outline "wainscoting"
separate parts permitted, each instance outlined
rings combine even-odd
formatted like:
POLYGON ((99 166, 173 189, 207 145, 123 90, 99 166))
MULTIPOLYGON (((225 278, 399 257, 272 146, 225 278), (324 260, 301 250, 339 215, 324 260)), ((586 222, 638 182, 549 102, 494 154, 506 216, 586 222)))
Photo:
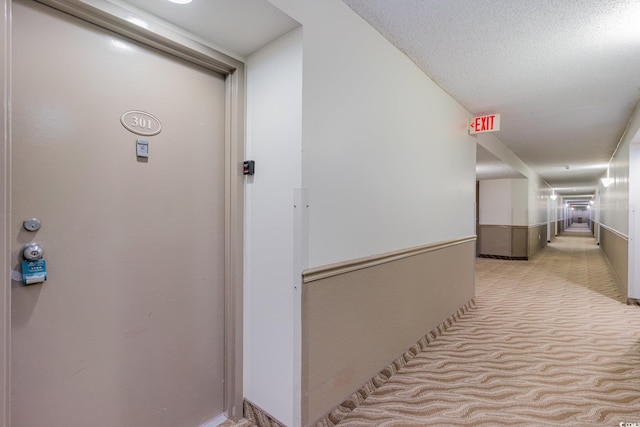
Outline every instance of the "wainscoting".
POLYGON ((600 223, 600 245, 605 255, 612 267, 619 281, 622 290, 625 295, 628 295, 628 237, 600 223))
POLYGON ((528 231, 528 246, 527 257, 530 258, 535 254, 541 249, 546 246, 549 239, 547 233, 547 223, 533 226, 529 226, 528 231))
POLYGON ((475 236, 439 243, 344 263, 305 270, 302 296, 302 425, 311 425, 326 415, 421 339, 474 298, 475 236))
POLYGON ((528 226, 494 225, 479 225, 478 234, 479 255, 484 257, 519 260, 526 260, 547 244, 548 237, 546 223, 541 225, 528 226))

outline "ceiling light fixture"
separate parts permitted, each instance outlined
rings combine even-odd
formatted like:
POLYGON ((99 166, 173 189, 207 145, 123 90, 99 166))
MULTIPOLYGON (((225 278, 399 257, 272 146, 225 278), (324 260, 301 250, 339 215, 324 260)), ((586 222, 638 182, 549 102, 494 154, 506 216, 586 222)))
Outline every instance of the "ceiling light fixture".
POLYGON ((552 194, 550 195, 550 199, 555 201, 557 199, 557 195, 555 194, 555 190, 556 189, 552 188, 552 194))
POLYGON ((191 2, 193 0, 168 0, 171 2, 177 4, 187 4, 191 2))

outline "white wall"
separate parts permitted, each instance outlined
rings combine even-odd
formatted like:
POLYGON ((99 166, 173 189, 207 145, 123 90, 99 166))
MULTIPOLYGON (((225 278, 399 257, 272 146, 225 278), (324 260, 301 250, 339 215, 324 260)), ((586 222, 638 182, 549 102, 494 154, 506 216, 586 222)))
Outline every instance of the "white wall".
POLYGON ((479 224, 484 225, 512 225, 511 202, 511 184, 509 179, 493 179, 491 180, 483 180, 479 182, 479 224))
POLYGON ((301 186, 302 29, 298 28, 248 57, 247 65, 247 158, 256 160, 256 175, 248 179, 246 188, 244 346, 244 391, 245 397, 287 425, 293 425, 294 409, 294 323, 295 294, 293 284, 294 258, 294 190, 301 186))
POLYGON ((547 210, 547 201, 551 193, 551 188, 543 181, 541 177, 534 172, 529 176, 528 185, 528 225, 538 225, 546 223, 548 221, 547 210))
MULTIPOLYGON (((475 234, 475 139, 469 136, 466 129, 470 114, 436 85, 405 56, 339 0, 268 0, 302 24, 304 34, 292 48, 268 46, 277 53, 263 51, 251 57, 248 64, 249 124, 248 156, 257 160, 255 181, 247 188, 247 261, 245 397, 288 425, 299 424, 297 403, 290 403, 300 386, 293 372, 293 392, 287 388, 288 373, 281 373, 290 359, 274 360, 288 351, 286 338, 293 330, 286 323, 292 304, 295 312, 297 294, 290 295, 295 236, 290 234, 295 221, 288 197, 299 187, 309 196, 310 204, 307 229, 310 260, 303 266, 312 267, 475 234), (283 101, 287 110, 302 112, 302 166, 293 151, 300 155, 300 142, 292 138, 289 142, 263 137, 263 131, 270 135, 269 123, 257 124, 254 119, 262 114, 279 116, 283 101), (278 54, 288 52, 300 59, 300 42, 303 50, 302 105, 274 96, 272 91, 259 95, 263 100, 257 105, 255 90, 271 84, 301 86, 299 73, 290 81, 291 69, 284 65, 288 60, 274 61, 278 54), (285 170, 272 177, 271 163, 285 170), (273 200, 268 196, 274 191, 278 194, 273 200), (301 185, 297 174, 302 169, 301 185), (276 377, 275 387, 268 383, 276 377), (284 350, 270 350, 279 346, 284 350)), ((296 370, 296 356, 289 370, 296 370)))
MULTIPOLYGON (((601 211, 600 217, 602 224, 612 229, 625 236, 628 236, 629 209, 629 149, 630 141, 635 132, 630 135, 625 135, 614 157, 609 165, 609 176, 614 179, 614 182, 606 188, 600 183, 599 187, 600 191, 601 211)), ((636 125, 636 132, 640 125, 640 114, 635 121, 631 123, 636 125)))
POLYGON ((511 198, 512 220, 512 225, 522 225, 526 226, 529 225, 529 217, 530 183, 528 179, 511 179, 511 198))
POLYGON ((599 187, 600 205, 600 219, 602 224, 612 229, 625 236, 628 236, 629 230, 629 173, 630 161, 629 157, 630 145, 632 141, 640 129, 640 108, 637 106, 628 124, 622 139, 615 155, 609 165, 609 176, 615 180, 610 186, 606 188, 600 183, 599 187))
POLYGON ((520 159, 499 140, 499 135, 487 133, 477 135, 477 142, 499 159, 510 166, 528 179, 528 187, 524 190, 528 198, 527 205, 527 219, 525 225, 539 225, 548 222, 547 211, 547 200, 551 193, 551 188, 542 178, 520 159))
POLYGON ((639 130, 630 146, 629 195, 629 242, 628 283, 629 297, 637 299, 640 299, 640 132, 639 130))
POLYGON ((640 278, 635 266, 640 265, 640 249, 637 245, 638 232, 638 216, 635 211, 639 202, 640 186, 638 182, 640 178, 637 173, 640 166, 640 157, 635 146, 640 143, 640 104, 637 104, 632 115, 616 152, 609 165, 609 177, 614 178, 614 182, 606 188, 600 184, 598 190, 599 217, 602 226, 613 230, 620 234, 629 238, 628 263, 628 296, 635 298, 640 298, 640 278))
POLYGON ((528 179, 493 179, 480 181, 479 224, 484 225, 528 225, 528 220, 527 216, 528 208, 528 179))
POLYGON ((475 166, 475 139, 467 134, 466 127, 470 114, 434 83, 403 54, 339 0, 307 1, 304 20, 303 161, 303 186, 309 191, 310 203, 309 226, 311 267, 342 261, 474 234, 475 166))

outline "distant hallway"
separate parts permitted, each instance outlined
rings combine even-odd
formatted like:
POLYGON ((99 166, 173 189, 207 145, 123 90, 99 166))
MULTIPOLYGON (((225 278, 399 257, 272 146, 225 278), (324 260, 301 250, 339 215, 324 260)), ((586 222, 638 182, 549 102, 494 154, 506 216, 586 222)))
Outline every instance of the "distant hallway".
POLYGON ((594 239, 567 232, 528 261, 477 260, 477 305, 395 374, 341 422, 339 426, 578 426, 616 426, 623 422, 640 422, 640 307, 625 305, 626 296, 621 294, 612 271, 594 239))
POLYGON ((586 223, 576 223, 574 222, 568 227, 564 230, 562 234, 565 235, 572 236, 593 237, 593 234, 588 224, 586 223))

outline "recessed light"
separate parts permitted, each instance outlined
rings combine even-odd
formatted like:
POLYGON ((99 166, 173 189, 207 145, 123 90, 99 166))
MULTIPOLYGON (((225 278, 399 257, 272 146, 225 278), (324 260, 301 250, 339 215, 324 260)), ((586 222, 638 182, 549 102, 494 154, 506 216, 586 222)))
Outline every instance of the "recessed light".
POLYGON ((171 2, 177 4, 187 4, 191 2, 193 0, 168 0, 171 2))

